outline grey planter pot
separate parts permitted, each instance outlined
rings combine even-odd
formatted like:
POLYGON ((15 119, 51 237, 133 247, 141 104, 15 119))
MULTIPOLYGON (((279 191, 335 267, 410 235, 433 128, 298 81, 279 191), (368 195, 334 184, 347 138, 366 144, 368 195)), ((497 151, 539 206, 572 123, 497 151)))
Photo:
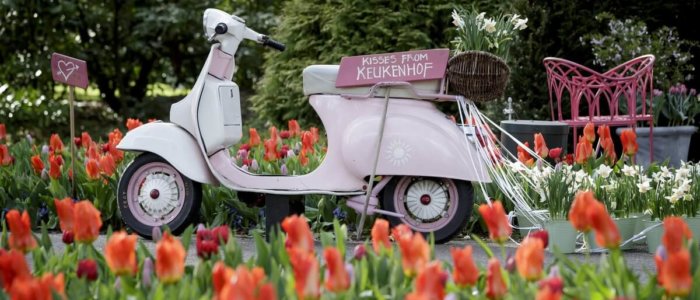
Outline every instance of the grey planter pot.
MULTIPOLYGON (((566 151, 569 127, 566 123, 555 121, 516 120, 505 120, 500 123, 501 127, 519 141, 523 143, 529 142, 530 148, 534 150, 534 134, 541 132, 549 149, 561 147, 566 151)), ((501 138, 504 148, 513 154, 517 153, 517 145, 515 141, 503 134, 502 133, 501 138)))
MULTIPOLYGON (((681 161, 687 161, 690 142, 693 133, 698 130, 696 126, 676 126, 672 127, 653 127, 653 141, 654 147, 653 154, 654 156, 652 161, 650 161, 649 129, 648 127, 640 127, 635 129, 639 149, 635 158, 637 163, 643 166, 649 166, 651 162, 661 163, 667 160, 669 161, 669 166, 678 167, 680 166, 681 161)), ((626 128, 619 128, 616 131, 618 135, 626 128)))

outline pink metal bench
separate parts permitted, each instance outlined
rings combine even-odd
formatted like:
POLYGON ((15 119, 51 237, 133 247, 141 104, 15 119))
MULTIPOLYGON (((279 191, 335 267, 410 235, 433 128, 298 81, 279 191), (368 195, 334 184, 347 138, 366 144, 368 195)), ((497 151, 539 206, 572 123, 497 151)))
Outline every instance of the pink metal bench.
POLYGON ((653 64, 655 59, 654 55, 644 55, 624 63, 602 74, 584 66, 564 59, 548 57, 543 60, 547 73, 547 82, 549 91, 551 116, 553 120, 564 122, 574 129, 574 147, 577 143, 578 137, 577 132, 579 127, 583 127, 590 122, 596 125, 621 126, 627 126, 636 127, 638 122, 648 122, 650 129, 650 152, 653 158, 653 119, 651 102, 653 86, 653 64), (570 112, 567 117, 563 112, 570 103, 570 112), (622 110, 621 104, 627 108, 622 110))

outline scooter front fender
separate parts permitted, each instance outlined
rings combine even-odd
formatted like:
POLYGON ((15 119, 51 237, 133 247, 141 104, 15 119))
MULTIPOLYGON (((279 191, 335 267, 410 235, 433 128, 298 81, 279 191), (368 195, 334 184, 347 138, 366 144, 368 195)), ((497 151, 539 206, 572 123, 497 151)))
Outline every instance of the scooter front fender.
POLYGON ((207 184, 218 184, 218 182, 211 172, 194 137, 182 128, 172 123, 158 122, 153 122, 142 125, 128 132, 117 146, 118 149, 127 151, 150 152, 159 155, 179 171, 185 176, 195 181, 207 184))

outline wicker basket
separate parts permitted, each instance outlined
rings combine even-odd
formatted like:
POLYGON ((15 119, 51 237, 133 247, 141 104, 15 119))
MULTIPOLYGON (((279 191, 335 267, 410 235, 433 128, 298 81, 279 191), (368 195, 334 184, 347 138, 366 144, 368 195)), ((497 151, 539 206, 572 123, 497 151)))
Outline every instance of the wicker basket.
POLYGON ((460 94, 473 101, 488 101, 500 98, 503 94, 510 74, 510 70, 506 63, 500 58, 490 53, 479 51, 468 51, 457 54, 448 61, 447 72, 447 90, 452 93, 460 94))

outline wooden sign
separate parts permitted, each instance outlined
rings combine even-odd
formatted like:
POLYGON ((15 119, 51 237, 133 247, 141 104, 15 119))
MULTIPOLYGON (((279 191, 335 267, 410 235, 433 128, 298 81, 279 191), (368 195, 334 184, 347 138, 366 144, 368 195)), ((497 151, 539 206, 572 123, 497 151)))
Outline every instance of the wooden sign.
POLYGON ((399 81, 415 81, 437 79, 443 78, 449 57, 449 49, 434 49, 430 50, 425 50, 379 54, 347 57, 342 58, 336 82, 336 87, 347 87, 373 85, 380 82, 399 81))
POLYGON ((51 57, 51 67, 53 80, 59 82, 72 86, 79 87, 85 89, 88 85, 88 75, 86 63, 85 61, 81 60, 57 53, 53 53, 51 57))

